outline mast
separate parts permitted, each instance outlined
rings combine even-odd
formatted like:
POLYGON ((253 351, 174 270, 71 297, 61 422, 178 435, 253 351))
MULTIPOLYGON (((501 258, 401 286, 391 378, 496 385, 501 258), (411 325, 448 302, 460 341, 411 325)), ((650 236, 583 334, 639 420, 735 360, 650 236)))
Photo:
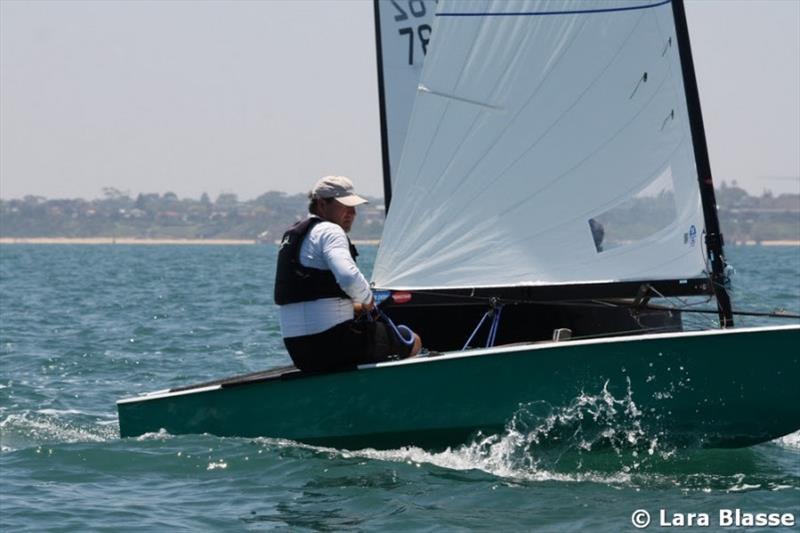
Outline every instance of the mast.
POLYGON ((376 59, 378 78, 379 111, 381 132, 381 143, 383 178, 384 192, 385 214, 388 213, 391 197, 391 169, 389 155, 385 93, 384 84, 383 65, 381 31, 380 12, 380 0, 373 0, 374 8, 374 21, 376 44, 376 59))
POLYGON ((716 296, 721 327, 725 328, 734 326, 730 296, 725 287, 726 278, 725 271, 726 264, 723 252, 724 241, 719 224, 715 195, 696 78, 693 62, 683 0, 672 0, 672 7, 676 30, 676 35, 681 62, 683 79, 691 130, 706 231, 706 244, 708 257, 712 267, 711 278, 713 285, 713 292, 716 296))

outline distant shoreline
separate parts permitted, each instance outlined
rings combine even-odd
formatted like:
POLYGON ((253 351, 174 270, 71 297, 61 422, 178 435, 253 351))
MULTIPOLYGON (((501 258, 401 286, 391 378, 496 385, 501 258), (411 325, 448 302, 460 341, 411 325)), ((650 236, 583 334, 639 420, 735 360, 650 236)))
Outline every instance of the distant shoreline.
MULTIPOLYGON (((41 244, 45 245, 56 244, 107 245, 111 244, 130 245, 247 245, 258 244, 261 242, 254 239, 185 239, 163 238, 132 238, 128 237, 122 238, 104 237, 71 238, 61 237, 0 237, 0 245, 11 244, 41 244)), ((380 240, 353 240, 354 244, 361 245, 377 245, 380 240)))
POLYGON ((730 245, 737 246, 755 246, 759 245, 764 246, 800 246, 800 240, 766 240, 758 242, 751 240, 746 241, 737 241, 730 243, 730 245))
MULTIPOLYGON (((279 240, 273 243, 260 241, 253 239, 181 239, 171 238, 95 237, 78 238, 58 237, 0 237, 0 245, 15 244, 36 244, 49 245, 54 244, 61 245, 70 244, 93 245, 107 245, 111 244, 130 245, 232 245, 279 244, 279 240)), ((766 240, 758 242, 753 240, 746 241, 736 241, 729 244, 735 246, 800 246, 800 240, 766 240)), ((378 245, 381 240, 375 239, 371 240, 352 240, 355 245, 378 245)))
MULTIPOLYGON (((104 237, 71 238, 63 237, 0 237, 0 245, 11 244, 72 244, 105 245, 111 244, 130 245, 232 245, 279 244, 279 241, 265 243, 254 239, 186 239, 164 238, 136 238, 126 237, 122 238, 104 237)), ((737 246, 800 246, 800 240, 765 240, 760 242, 749 240, 731 242, 730 245, 737 246)), ((380 240, 375 239, 371 240, 352 240, 355 245, 378 245, 380 240)))

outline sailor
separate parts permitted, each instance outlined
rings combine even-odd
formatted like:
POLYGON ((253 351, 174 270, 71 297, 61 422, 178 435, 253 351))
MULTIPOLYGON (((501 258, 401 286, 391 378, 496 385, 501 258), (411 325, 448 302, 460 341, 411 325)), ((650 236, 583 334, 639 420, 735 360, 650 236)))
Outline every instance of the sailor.
POLYGON ((284 343, 295 365, 303 371, 329 371, 354 367, 360 364, 405 358, 416 355, 421 347, 420 337, 414 333, 412 346, 406 345, 381 321, 367 320, 365 316, 356 321, 356 315, 369 315, 375 307, 373 295, 369 284, 355 263, 358 252, 347 236, 356 216, 356 207, 368 201, 355 194, 351 180, 342 176, 326 176, 319 180, 309 194, 309 217, 295 224, 285 232, 279 249, 274 301, 279 305, 280 325, 284 343))

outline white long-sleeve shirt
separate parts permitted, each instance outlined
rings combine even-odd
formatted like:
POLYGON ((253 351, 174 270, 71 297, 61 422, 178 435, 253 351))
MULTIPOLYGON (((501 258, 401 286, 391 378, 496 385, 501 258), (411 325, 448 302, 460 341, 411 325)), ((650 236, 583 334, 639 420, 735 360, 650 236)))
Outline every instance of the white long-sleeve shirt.
POLYGON ((372 298, 372 293, 368 282, 359 269, 350 255, 348 239, 345 232, 339 225, 326 221, 322 221, 314 226, 305 237, 300 249, 300 263, 304 266, 324 270, 330 270, 341 288, 351 298, 326 298, 310 301, 293 303, 279 306, 280 325, 283 337, 294 337, 319 333, 354 317, 353 302, 368 303, 372 298))

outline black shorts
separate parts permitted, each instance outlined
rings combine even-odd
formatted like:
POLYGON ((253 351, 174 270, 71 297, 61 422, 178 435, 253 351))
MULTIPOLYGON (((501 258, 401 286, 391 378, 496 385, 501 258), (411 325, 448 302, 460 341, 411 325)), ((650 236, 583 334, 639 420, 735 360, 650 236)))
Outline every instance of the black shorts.
POLYGON ((363 364, 402 359, 409 356, 411 348, 398 340, 396 335, 383 322, 348 320, 318 334, 304 336, 284 338, 284 343, 296 367, 304 371, 319 372, 347 369, 363 364))

